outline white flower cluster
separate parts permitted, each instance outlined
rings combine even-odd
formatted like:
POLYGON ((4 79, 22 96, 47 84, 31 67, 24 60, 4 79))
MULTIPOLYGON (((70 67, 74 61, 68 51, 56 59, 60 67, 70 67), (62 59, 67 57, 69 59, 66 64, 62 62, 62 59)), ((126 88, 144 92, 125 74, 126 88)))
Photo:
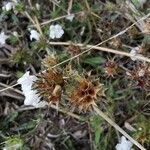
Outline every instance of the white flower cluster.
MULTIPOLYGON (((49 37, 52 39, 56 39, 54 38, 58 39, 61 38, 64 33, 64 31, 62 27, 63 26, 61 26, 58 24, 54 25, 51 25, 49 29, 49 37)), ((40 34, 35 30, 30 30, 30 40, 32 41, 34 39, 38 41, 40 38, 40 34)))
POLYGON ((127 140, 126 139, 123 135, 121 138, 121 140, 116 146, 116 150, 131 150, 133 144, 129 141, 127 140))
POLYGON ((22 77, 18 79, 17 83, 20 84, 21 84, 21 86, 24 96, 25 96, 24 105, 31 105, 38 108, 39 107, 43 107, 48 104, 47 103, 47 102, 39 100, 41 99, 39 95, 38 93, 37 95, 37 90, 33 90, 32 87, 32 86, 34 82, 35 81, 37 80, 36 76, 32 75, 29 75, 29 71, 25 73, 22 77))
POLYGON ((3 7, 2 6, 2 10, 7 11, 11 11, 9 10, 15 9, 15 7, 17 3, 14 1, 10 2, 5 3, 3 7))
POLYGON ((6 39, 8 39, 10 37, 4 34, 6 33, 2 32, 0 34, 0 45, 4 45, 6 43, 6 39))

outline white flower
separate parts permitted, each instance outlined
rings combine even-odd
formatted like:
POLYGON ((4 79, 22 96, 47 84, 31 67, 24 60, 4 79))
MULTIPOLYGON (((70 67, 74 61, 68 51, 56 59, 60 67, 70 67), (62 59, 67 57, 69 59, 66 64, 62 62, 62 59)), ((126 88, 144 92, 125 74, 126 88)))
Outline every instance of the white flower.
POLYGON ((51 25, 50 27, 50 31, 49 35, 51 39, 60 38, 61 38, 64 33, 64 31, 60 25, 58 24, 54 25, 51 25))
POLYGON ((72 22, 72 21, 75 16, 74 14, 68 14, 65 18, 70 21, 72 22))
POLYGON ((133 48, 132 48, 130 52, 131 56, 130 58, 134 61, 137 60, 136 56, 140 56, 139 52, 140 54, 140 47, 135 47, 133 48))
POLYGON ((38 41, 40 38, 40 34, 35 30, 31 30, 30 33, 30 40, 32 41, 34 39, 38 41))
POLYGON ((47 103, 47 102, 39 100, 42 98, 38 95, 40 94, 37 94, 37 90, 33 90, 32 87, 32 86, 35 80, 36 82, 37 78, 37 77, 33 75, 29 75, 29 71, 25 73, 22 77, 18 79, 17 83, 20 84, 21 84, 21 86, 24 96, 25 96, 24 105, 31 105, 35 107, 43 107, 48 104, 47 103))
POLYGON ((3 10, 8 11, 9 11, 15 8, 16 4, 15 2, 9 2, 5 4, 2 8, 3 10))
POLYGON ((40 4, 38 3, 35 4, 37 10, 40 10, 40 4))
POLYGON ((138 73, 139 77, 143 77, 145 74, 145 70, 144 69, 140 69, 138 73))
POLYGON ((121 142, 120 140, 119 144, 116 145, 116 150, 131 150, 133 144, 129 141, 127 140, 126 139, 123 135, 121 138, 121 142))
POLYGON ((13 36, 18 37, 19 36, 17 31, 14 31, 13 34, 13 36))
POLYGON ((6 43, 6 38, 7 40, 9 36, 5 35, 5 33, 3 32, 1 32, 0 37, 0 45, 2 45, 6 43))

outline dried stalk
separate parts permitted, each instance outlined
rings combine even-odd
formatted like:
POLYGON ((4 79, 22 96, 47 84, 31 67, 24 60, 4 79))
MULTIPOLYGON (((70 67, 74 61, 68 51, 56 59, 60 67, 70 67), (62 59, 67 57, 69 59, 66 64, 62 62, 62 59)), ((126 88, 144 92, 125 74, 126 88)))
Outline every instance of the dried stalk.
POLYGON ((129 135, 120 127, 112 120, 100 110, 96 107, 98 106, 93 106, 94 109, 96 113, 100 116, 105 120, 118 131, 122 134, 135 145, 140 149, 142 150, 146 150, 142 145, 135 140, 129 135))

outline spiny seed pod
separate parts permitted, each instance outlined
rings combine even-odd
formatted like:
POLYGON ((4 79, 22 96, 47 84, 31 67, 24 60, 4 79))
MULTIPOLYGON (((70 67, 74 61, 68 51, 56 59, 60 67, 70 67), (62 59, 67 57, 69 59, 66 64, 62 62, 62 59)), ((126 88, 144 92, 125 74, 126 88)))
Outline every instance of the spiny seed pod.
POLYGON ((150 34, 150 18, 147 18, 145 22, 145 33, 150 34))
POLYGON ((95 104, 98 99, 98 97, 103 96, 104 96, 104 90, 102 86, 102 84, 98 83, 96 85, 92 83, 89 79, 85 79, 85 78, 79 81, 77 86, 72 93, 70 100, 70 101, 75 107, 79 108, 80 111, 85 111, 90 108, 91 108, 92 105, 96 105, 95 104))
POLYGON ((62 90, 62 88, 64 84, 64 82, 62 74, 53 70, 49 69, 49 70, 44 71, 46 72, 40 73, 42 74, 38 76, 38 80, 34 83, 34 88, 36 88, 36 89, 40 95, 40 96, 44 98, 44 100, 45 100, 50 103, 55 103, 55 104, 59 102, 61 98, 62 90))
POLYGON ((58 63, 58 61, 54 54, 50 54, 52 55, 49 55, 42 60, 42 65, 47 68, 51 68, 52 67, 58 63))
POLYGON ((132 28, 128 30, 128 33, 131 39, 137 39, 138 38, 140 34, 137 28, 136 27, 132 27, 132 28))
POLYGON ((104 71, 105 69, 105 73, 109 76, 107 77, 114 77, 114 75, 117 75, 119 67, 117 63, 113 60, 108 60, 105 64, 104 71))
POLYGON ((141 64, 137 66, 136 66, 131 70, 126 73, 132 81, 136 82, 136 85, 140 87, 145 89, 149 89, 150 85, 150 66, 147 64, 141 64))
POLYGON ((80 53, 81 51, 80 47, 73 44, 70 44, 67 49, 69 53, 73 56, 74 56, 80 53))
POLYGON ((113 48, 120 48, 122 45, 121 39, 117 37, 113 39, 112 39, 110 43, 112 47, 113 45, 113 48))

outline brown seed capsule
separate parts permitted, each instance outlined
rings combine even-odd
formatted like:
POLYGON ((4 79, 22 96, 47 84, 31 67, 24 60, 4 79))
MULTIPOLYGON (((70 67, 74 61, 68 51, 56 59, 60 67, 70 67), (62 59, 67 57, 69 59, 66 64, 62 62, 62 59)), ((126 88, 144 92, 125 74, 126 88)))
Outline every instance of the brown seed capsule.
POLYGON ((55 58, 54 54, 50 55, 49 55, 42 60, 42 63, 44 67, 49 68, 50 68, 58 63, 58 61, 56 57, 55 58))
POLYGON ((136 86, 138 86, 145 89, 145 90, 149 90, 150 86, 150 66, 147 64, 138 64, 140 65, 136 66, 131 70, 126 73, 128 76, 132 81, 132 82, 136 82, 136 86))
POLYGON ((108 76, 109 77, 115 77, 113 76, 117 75, 119 66, 118 65, 114 60, 108 60, 105 64, 105 69, 104 67, 105 72, 108 76))
POLYGON ((73 44, 70 44, 67 49, 68 52, 73 56, 74 56, 80 53, 81 51, 80 47, 73 44))
POLYGON ((113 48, 117 48, 117 49, 121 47, 122 45, 121 39, 117 37, 113 39, 112 39, 110 43, 113 47, 113 48))
POLYGON ((58 103, 60 101, 62 92, 62 88, 64 84, 64 82, 62 74, 50 69, 46 71, 40 75, 39 75, 38 79, 34 84, 34 88, 36 88, 36 89, 40 95, 42 97, 47 101, 50 103, 58 103))
POLYGON ((95 85, 89 80, 84 78, 79 81, 77 86, 72 93, 70 101, 74 106, 79 108, 80 112, 81 110, 85 111, 91 107, 89 106, 92 106, 97 101, 97 97, 100 96, 104 96, 104 91, 102 85, 103 84, 97 83, 97 85, 95 85))

